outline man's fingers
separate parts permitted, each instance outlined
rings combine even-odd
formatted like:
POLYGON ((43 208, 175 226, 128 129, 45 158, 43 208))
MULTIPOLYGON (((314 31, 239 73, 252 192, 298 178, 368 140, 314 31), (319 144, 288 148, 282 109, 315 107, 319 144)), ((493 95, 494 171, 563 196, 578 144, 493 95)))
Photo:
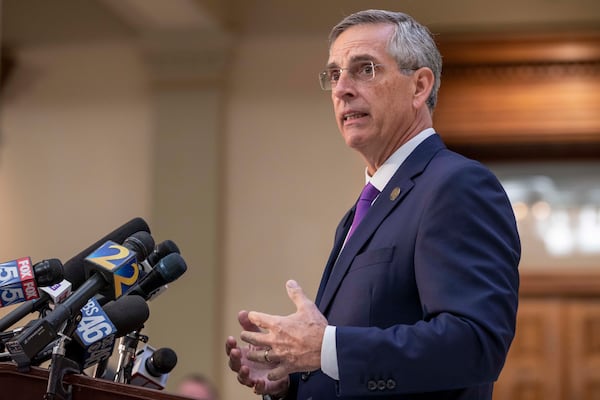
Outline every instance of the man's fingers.
POLYGON ((246 354, 246 358, 251 361, 259 363, 265 363, 267 362, 265 358, 265 353, 267 350, 267 348, 257 349, 259 350, 248 351, 246 354))
POLYGON ((286 288, 288 296, 293 302, 298 310, 299 310, 303 307, 308 303, 312 303, 310 299, 305 295, 302 289, 295 280, 290 280, 286 282, 286 288))
POLYGON ((273 325, 277 316, 275 316, 259 312, 253 311, 248 312, 248 318, 251 323, 252 324, 257 327, 267 330, 273 325))
POLYGON ((255 324, 251 322, 248 316, 249 315, 248 311, 243 310, 238 313, 238 321, 242 328, 247 331, 253 331, 257 332, 261 330, 255 324))
POLYGON ((254 386, 254 392, 257 394, 266 394, 266 382, 262 380, 257 380, 254 386))
POLYGON ((248 367, 244 366, 239 370, 237 378, 240 383, 249 387, 253 387, 255 383, 251 378, 250 380, 250 371, 248 367))
POLYGON ((229 356, 230 357, 229 362, 230 369, 238 373, 241 367, 241 360, 242 356, 241 355, 241 351, 238 349, 232 349, 229 356))
POLYGON ((229 336, 226 341, 225 346, 226 354, 229 356, 232 349, 236 348, 237 346, 237 342, 234 337, 230 336, 229 336))
POLYGON ((288 376, 288 372, 284 366, 280 364, 280 365, 273 369, 268 373, 267 378, 271 381, 276 381, 282 379, 287 376, 288 376))
POLYGON ((261 338, 265 336, 265 334, 254 332, 243 331, 240 335, 240 339, 245 342, 256 347, 260 347, 264 345, 265 343, 261 338))

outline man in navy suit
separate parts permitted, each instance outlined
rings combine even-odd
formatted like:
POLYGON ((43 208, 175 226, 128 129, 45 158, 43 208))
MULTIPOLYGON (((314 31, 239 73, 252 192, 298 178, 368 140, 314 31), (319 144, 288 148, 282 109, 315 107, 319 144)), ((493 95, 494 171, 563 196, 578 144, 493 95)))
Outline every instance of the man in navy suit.
POLYGON ((337 124, 347 145, 359 152, 366 164, 366 181, 376 197, 366 200, 368 211, 359 211, 361 199, 343 218, 336 231, 333 248, 322 278, 315 303, 309 300, 295 281, 287 281, 287 293, 298 309, 293 315, 279 316, 243 311, 238 316, 243 330, 240 338, 250 346, 239 346, 232 336, 225 343, 231 369, 237 373, 238 381, 266 397, 304 400, 376 398, 387 399, 434 399, 491 400, 493 384, 499 375, 514 335, 518 299, 520 243, 511 204, 496 177, 481 164, 448 150, 432 127, 432 116, 440 83, 441 57, 428 30, 406 14, 371 9, 349 16, 333 28, 330 37, 329 61, 320 76, 322 89, 331 91, 337 124), (356 213, 365 214, 359 223, 356 213))

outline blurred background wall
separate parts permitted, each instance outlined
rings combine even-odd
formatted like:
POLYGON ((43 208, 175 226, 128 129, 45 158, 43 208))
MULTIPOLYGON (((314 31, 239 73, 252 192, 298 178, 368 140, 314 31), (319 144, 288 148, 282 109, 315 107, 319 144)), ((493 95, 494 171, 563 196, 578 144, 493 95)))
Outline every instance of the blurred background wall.
POLYGON ((1 30, 4 52, 13 61, 2 89, 0 148, 0 256, 4 261, 29 254, 34 261, 54 257, 64 261, 132 217, 141 216, 149 223, 156 241, 175 240, 188 264, 188 272, 151 304, 151 316, 144 330, 154 347, 173 347, 180 360, 169 381, 169 390, 188 372, 203 372, 216 382, 224 399, 256 398, 229 373, 223 347, 226 335, 238 336, 237 312, 245 308, 280 314, 294 312, 283 285, 288 278, 296 279, 310 297, 314 297, 339 218, 353 203, 363 183, 363 163, 343 143, 333 120, 329 95, 320 90, 316 76, 326 61, 328 29, 347 14, 365 8, 383 8, 407 12, 440 36, 460 32, 473 33, 553 32, 600 29, 600 4, 595 0, 503 0, 339 1, 145 0, 1 0, 1 30))

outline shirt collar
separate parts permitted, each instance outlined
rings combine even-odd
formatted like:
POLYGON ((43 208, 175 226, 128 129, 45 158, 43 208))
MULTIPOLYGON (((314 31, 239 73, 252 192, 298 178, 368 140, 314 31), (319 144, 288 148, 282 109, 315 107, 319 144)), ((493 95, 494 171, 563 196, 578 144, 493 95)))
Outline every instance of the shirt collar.
POLYGON ((365 167, 365 177, 366 183, 370 183, 374 186, 381 192, 402 164, 420 143, 430 136, 436 133, 433 128, 427 128, 412 138, 401 146, 393 153, 375 173, 372 177, 368 175, 368 171, 365 167))

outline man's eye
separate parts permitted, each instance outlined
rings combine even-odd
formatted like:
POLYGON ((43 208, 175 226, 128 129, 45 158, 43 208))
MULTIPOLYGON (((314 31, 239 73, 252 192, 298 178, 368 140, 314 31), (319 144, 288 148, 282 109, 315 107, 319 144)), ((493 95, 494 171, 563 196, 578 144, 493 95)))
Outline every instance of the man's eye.
POLYGON ((374 67, 372 63, 361 64, 357 69, 359 74, 365 76, 372 76, 374 67))
POLYGON ((336 82, 339 80, 341 72, 341 70, 337 69, 335 70, 330 70, 329 73, 329 80, 331 81, 336 82))

